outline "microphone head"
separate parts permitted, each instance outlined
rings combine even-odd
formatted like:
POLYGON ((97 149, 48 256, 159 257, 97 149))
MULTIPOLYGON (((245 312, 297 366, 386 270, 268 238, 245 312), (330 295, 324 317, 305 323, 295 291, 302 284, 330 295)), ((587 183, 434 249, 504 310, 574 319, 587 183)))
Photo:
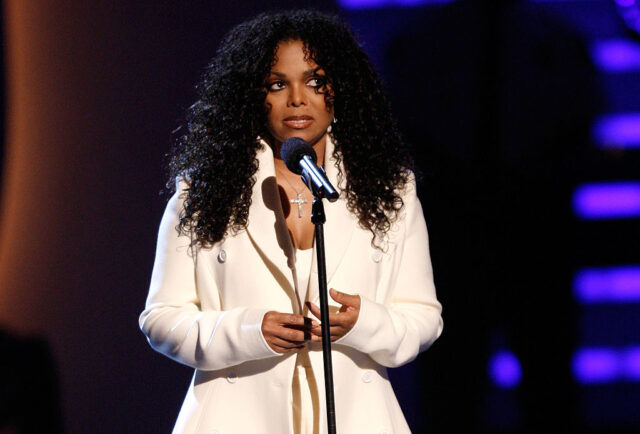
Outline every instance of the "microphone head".
POLYGON ((303 172, 299 165, 299 161, 306 155, 310 156, 314 163, 314 165, 317 161, 317 156, 312 146, 302 139, 295 137, 287 139, 282 143, 281 150, 281 157, 287 167, 290 171, 299 175, 303 172))

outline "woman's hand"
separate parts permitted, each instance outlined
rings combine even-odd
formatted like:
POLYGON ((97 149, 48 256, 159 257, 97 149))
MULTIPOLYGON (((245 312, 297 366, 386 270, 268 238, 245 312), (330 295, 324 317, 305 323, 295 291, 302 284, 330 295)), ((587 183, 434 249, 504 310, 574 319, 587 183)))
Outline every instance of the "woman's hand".
POLYGON ((311 330, 316 327, 319 329, 320 325, 316 321, 297 314, 286 314, 273 311, 269 311, 265 315, 262 322, 261 330, 266 341, 273 350, 279 353, 283 353, 296 352, 305 347, 306 342, 310 340, 319 340, 311 334, 311 330))
MULTIPOLYGON (((352 329, 358 319, 361 301, 359 295, 351 295, 340 292, 334 289, 330 289, 330 296, 336 301, 342 305, 337 313, 329 313, 330 335, 332 342, 342 337, 352 329)), ((312 314, 321 320, 320 307, 310 302, 306 302, 312 314)), ((321 340, 321 327, 319 324, 310 330, 315 340, 321 340)))

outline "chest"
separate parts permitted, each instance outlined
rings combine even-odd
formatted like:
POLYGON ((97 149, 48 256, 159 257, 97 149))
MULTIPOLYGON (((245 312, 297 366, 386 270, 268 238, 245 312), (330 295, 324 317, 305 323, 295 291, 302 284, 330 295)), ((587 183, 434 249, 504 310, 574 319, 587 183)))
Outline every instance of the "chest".
MULTIPOLYGON (((296 279, 294 271, 298 269, 309 273, 309 300, 318 303, 318 271, 313 256, 306 259, 298 258, 289 266, 283 252, 275 249, 263 251, 245 231, 225 240, 199 256, 196 278, 203 308, 228 309, 239 306, 256 307, 266 307, 283 312, 297 312, 299 302, 294 289, 296 279)), ((393 285, 394 263, 398 261, 396 245, 391 244, 385 252, 372 248, 370 232, 358 228, 351 231, 347 227, 325 228, 328 286, 343 292, 361 294, 372 300, 384 301, 387 290, 393 285), (344 246, 338 246, 338 239, 346 241, 344 246)))
POLYGON ((311 213, 313 198, 310 192, 303 185, 301 190, 294 190, 292 186, 283 183, 278 185, 280 200, 288 231, 295 248, 307 250, 313 247, 315 226, 311 221, 311 213))

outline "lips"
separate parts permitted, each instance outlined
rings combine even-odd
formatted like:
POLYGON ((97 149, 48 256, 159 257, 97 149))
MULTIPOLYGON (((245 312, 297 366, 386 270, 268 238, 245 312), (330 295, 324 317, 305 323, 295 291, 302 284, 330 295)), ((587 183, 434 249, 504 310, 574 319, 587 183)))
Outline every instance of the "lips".
POLYGON ((283 120, 283 124, 290 128, 297 129, 302 129, 306 128, 312 124, 314 120, 311 116, 303 115, 299 116, 292 116, 288 117, 283 120))

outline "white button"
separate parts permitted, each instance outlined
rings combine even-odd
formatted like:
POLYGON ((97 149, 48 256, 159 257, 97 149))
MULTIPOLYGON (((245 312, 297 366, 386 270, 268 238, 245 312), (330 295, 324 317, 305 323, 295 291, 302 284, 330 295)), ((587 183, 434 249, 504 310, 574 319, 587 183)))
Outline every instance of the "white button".
POLYGON ((215 429, 214 429, 208 432, 210 433, 207 434, 221 434, 219 430, 215 429))
POLYGON ((227 376, 227 381, 232 384, 236 382, 238 378, 236 373, 232 371, 230 371, 227 376))
POLYGON ((386 430, 388 429, 384 428, 380 430, 379 433, 380 434, 389 434, 390 432, 386 430))
POLYGON ((225 250, 221 250, 219 253, 217 258, 220 263, 224 263, 226 261, 227 257, 226 251, 225 250))
POLYGON ((372 381, 373 377, 373 372, 369 370, 366 370, 362 375, 362 381, 366 383, 370 383, 372 381))
POLYGON ((374 250, 371 256, 373 261, 377 263, 379 263, 382 259, 383 258, 383 254, 380 250, 376 249, 377 250, 374 250))

